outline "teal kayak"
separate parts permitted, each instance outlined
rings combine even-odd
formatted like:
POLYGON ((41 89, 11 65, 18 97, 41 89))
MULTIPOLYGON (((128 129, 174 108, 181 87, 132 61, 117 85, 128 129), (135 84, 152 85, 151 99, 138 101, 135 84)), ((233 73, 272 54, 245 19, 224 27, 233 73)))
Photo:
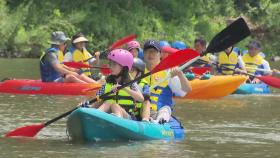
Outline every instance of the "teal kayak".
POLYGON ((129 140, 156 140, 160 139, 167 140, 179 140, 184 138, 184 130, 180 123, 177 119, 173 118, 167 123, 161 124, 146 122, 130 120, 118 117, 114 115, 106 113, 96 109, 90 108, 80 108, 71 113, 67 121, 67 128, 69 135, 73 141, 84 141, 88 142, 95 141, 106 141, 129 140))
POLYGON ((244 83, 246 84, 242 84, 233 94, 268 94, 270 93, 270 89, 269 86, 263 83, 258 84, 254 84, 244 83))

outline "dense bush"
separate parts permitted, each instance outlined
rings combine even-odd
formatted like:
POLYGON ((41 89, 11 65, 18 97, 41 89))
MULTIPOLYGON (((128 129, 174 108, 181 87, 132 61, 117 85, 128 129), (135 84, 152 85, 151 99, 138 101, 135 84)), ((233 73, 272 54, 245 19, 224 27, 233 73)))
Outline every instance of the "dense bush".
POLYGON ((280 33, 280 2, 273 0, 233 0, 229 1, 209 0, 150 0, 85 0, 81 1, 71 0, 50 0, 46 1, 30 0, 0 0, 0 34, 1 38, 0 45, 0 55, 11 57, 15 56, 34 57, 38 57, 47 46, 52 31, 61 30, 70 36, 79 31, 83 32, 90 40, 88 47, 92 50, 103 50, 114 41, 129 34, 134 33, 138 34, 138 40, 142 42, 149 38, 172 41, 181 40, 192 46, 192 40, 199 36, 202 36, 209 40, 218 32, 226 26, 227 20, 236 18, 242 16, 246 18, 253 32, 252 36, 238 45, 243 48, 250 38, 255 38, 261 40, 264 46, 264 51, 271 55, 280 52, 278 47, 280 39, 280 36, 276 36, 280 33))

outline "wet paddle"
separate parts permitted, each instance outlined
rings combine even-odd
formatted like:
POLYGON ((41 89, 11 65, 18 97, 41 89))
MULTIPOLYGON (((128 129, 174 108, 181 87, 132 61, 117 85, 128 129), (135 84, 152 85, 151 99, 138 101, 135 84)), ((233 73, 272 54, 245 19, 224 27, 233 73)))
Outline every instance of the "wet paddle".
MULTIPOLYGON (((129 35, 120 39, 112 44, 109 48, 101 52, 101 54, 112 50, 118 48, 123 45, 135 39, 136 37, 137 39, 137 35, 136 34, 132 34, 130 35, 129 35)), ((86 62, 92 59, 93 58, 95 57, 91 57, 87 59, 80 62, 86 62)))
MULTIPOLYGON (((151 71, 119 87, 118 86, 118 90, 119 90, 128 86, 135 82, 136 82, 148 76, 157 72, 171 68, 179 65, 191 60, 196 59, 199 55, 199 53, 191 49, 184 49, 186 50, 181 50, 172 54, 163 60, 151 71)), ((44 123, 40 124, 29 125, 21 127, 9 132, 4 136, 6 137, 34 137, 40 130, 49 125, 65 117, 70 114, 79 107, 75 107, 69 111, 54 118, 44 123)), ((115 92, 109 92, 104 94, 98 98, 95 98, 89 101, 90 105, 91 104, 95 102, 99 99, 101 99, 115 92)))
MULTIPOLYGON (((271 86, 275 88, 280 88, 280 79, 276 77, 270 76, 256 76, 252 74, 248 73, 241 73, 255 78, 256 78, 260 80, 270 86, 271 86)), ((214 65, 218 67, 219 67, 230 70, 235 71, 235 69, 231 68, 221 65, 220 65, 216 63, 211 63, 214 65)), ((203 63, 207 63, 207 62, 200 59, 199 62, 203 63)))
POLYGON ((76 68, 76 69, 87 68, 93 68, 100 69, 101 73, 105 75, 107 75, 111 73, 111 71, 108 65, 104 64, 100 66, 90 66, 90 65, 79 62, 63 62, 63 64, 69 67, 76 68))

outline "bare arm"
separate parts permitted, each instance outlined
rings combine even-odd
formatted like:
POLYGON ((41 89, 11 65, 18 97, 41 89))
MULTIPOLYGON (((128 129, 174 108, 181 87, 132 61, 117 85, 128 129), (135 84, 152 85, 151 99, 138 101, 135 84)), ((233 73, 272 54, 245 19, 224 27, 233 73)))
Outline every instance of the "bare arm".
POLYGON ((76 76, 79 75, 77 73, 69 70, 63 67, 65 66, 61 64, 54 64, 52 65, 55 70, 61 74, 72 74, 76 76))
POLYGON ((141 92, 136 88, 136 90, 133 90, 128 87, 126 87, 123 89, 137 101, 142 102, 144 101, 144 98, 141 92))
POLYGON ((191 91, 192 89, 190 84, 188 80, 185 76, 184 73, 177 68, 174 68, 173 70, 172 68, 171 75, 172 73, 172 77, 177 76, 178 76, 179 80, 180 80, 181 88, 183 91, 187 93, 191 91))

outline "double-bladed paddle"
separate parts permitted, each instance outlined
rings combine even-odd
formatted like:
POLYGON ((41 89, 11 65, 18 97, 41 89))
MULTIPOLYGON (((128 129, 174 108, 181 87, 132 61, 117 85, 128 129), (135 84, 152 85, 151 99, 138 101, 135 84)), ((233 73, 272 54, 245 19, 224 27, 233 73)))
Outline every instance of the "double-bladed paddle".
MULTIPOLYGON (((157 72, 171 68, 177 66, 186 62, 194 59, 199 56, 199 53, 191 49, 184 49, 186 50, 181 50, 174 53, 169 56, 163 60, 151 71, 129 82, 124 84, 117 88, 117 90, 119 90, 128 86, 135 82, 136 82, 148 76, 157 72)), ((79 107, 76 107, 71 110, 52 119, 44 123, 40 124, 31 125, 20 127, 12 131, 8 132, 5 136, 6 137, 14 137, 18 136, 25 137, 34 137, 40 130, 49 125, 65 117, 70 114, 79 107)), ((115 92, 108 92, 99 97, 99 99, 103 99, 105 97, 115 92)), ((95 98, 91 100, 88 102, 91 104, 99 100, 95 98)))
POLYGON ((93 68, 100 69, 101 73, 105 75, 107 75, 111 73, 111 71, 108 65, 104 64, 100 66, 90 66, 90 65, 79 62, 63 62, 63 64, 69 67, 76 68, 76 69, 87 68, 93 68))
MULTIPOLYGON (((270 73, 274 73, 272 72, 274 71, 265 69, 258 68, 246 67, 246 69, 251 70, 249 69, 254 70, 270 73)), ((278 75, 280 75, 280 71, 278 69, 277 72, 274 72, 278 75)))
MULTIPOLYGON (((233 45, 241 41, 250 35, 251 32, 250 31, 248 26, 243 18, 239 18, 236 20, 220 32, 211 40, 205 52, 204 52, 200 55, 203 56, 208 53, 220 52, 233 45)), ((183 65, 178 68, 181 70, 182 70, 191 65, 191 64, 199 59, 199 57, 197 57, 197 59, 190 61, 187 62, 183 65)), ((159 81, 154 86, 150 87, 151 89, 155 87, 167 79, 170 78, 170 75, 167 75, 167 77, 162 79, 159 81)), ((174 50, 169 48, 164 50, 167 50, 165 51, 171 50, 170 52, 171 54, 174 50)))

